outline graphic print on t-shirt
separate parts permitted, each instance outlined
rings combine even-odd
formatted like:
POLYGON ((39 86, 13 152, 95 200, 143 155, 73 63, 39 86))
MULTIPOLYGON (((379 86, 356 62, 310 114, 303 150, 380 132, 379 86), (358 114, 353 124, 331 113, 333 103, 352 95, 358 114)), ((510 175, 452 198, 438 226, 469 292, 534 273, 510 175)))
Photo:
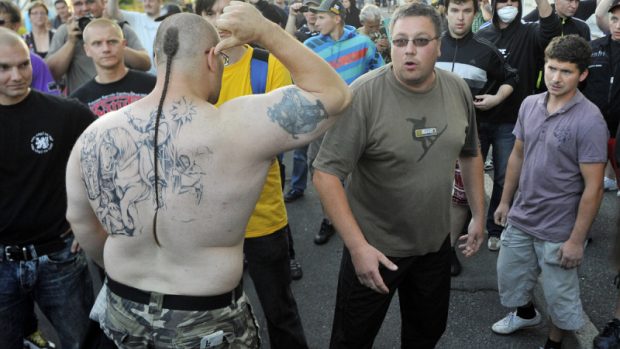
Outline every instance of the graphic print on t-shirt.
POLYGON ((134 102, 144 97, 147 94, 139 94, 131 92, 121 92, 119 93, 115 93, 103 96, 88 103, 89 108, 99 117, 109 112, 117 110, 134 102))
POLYGON ((427 119, 424 115, 421 119, 407 118, 407 120, 413 124, 412 129, 412 137, 415 142, 420 142, 423 149, 423 153, 417 161, 420 162, 425 156, 430 149, 439 138, 446 130, 448 125, 445 125, 443 129, 438 132, 436 128, 432 127, 427 127, 426 124, 427 119))
POLYGON ((31 138, 31 148, 35 153, 42 154, 49 152, 52 149, 54 140, 52 136, 46 132, 39 132, 31 138))

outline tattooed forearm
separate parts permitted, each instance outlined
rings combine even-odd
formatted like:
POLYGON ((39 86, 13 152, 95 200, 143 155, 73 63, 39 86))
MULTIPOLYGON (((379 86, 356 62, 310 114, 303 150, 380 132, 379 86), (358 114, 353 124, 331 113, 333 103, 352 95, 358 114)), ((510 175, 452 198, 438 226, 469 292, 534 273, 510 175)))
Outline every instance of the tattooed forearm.
POLYGON ((284 90, 281 101, 268 108, 267 112, 270 120, 276 123, 295 138, 300 134, 305 134, 315 130, 318 123, 328 117, 327 112, 322 102, 318 100, 314 103, 308 99, 296 88, 291 88, 284 90))

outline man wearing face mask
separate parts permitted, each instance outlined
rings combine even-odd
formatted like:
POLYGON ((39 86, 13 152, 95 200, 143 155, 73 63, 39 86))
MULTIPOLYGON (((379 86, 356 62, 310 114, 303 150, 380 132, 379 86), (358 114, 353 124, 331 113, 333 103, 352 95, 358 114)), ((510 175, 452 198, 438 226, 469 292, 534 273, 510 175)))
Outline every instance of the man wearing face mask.
POLYGON ((559 17, 553 11, 547 0, 536 0, 540 21, 536 23, 521 23, 522 7, 522 2, 513 0, 493 0, 492 5, 494 9, 492 24, 482 29, 476 33, 476 37, 486 39, 495 45, 504 56, 507 63, 518 71, 518 83, 514 88, 513 93, 502 103, 491 110, 478 113, 479 123, 479 134, 483 158, 486 158, 490 145, 493 149, 494 173, 494 180, 492 193, 488 211, 486 226, 489 235, 488 248, 493 251, 499 250, 502 227, 493 222, 493 214, 497 207, 501 198, 508 159, 514 144, 513 131, 520 105, 524 98, 534 93, 538 76, 539 65, 543 60, 544 49, 552 38, 561 34, 561 27, 559 17))

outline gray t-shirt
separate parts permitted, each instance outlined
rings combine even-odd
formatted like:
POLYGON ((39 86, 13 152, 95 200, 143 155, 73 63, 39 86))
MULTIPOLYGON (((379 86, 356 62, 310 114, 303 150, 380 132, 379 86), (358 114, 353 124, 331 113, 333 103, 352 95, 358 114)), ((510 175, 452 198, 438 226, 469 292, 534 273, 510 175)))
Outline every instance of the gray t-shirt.
POLYGON ((545 241, 562 242, 568 239, 575 223, 579 204, 584 188, 584 182, 579 167, 579 163, 605 163, 607 159, 607 144, 609 133, 605 122, 598 108, 578 91, 576 95, 564 106, 553 114, 549 114, 546 107, 548 92, 527 97, 521 105, 517 122, 513 133, 523 144, 524 157, 519 182, 519 189, 508 217, 508 223, 527 233, 545 241))
MULTIPOLYGON (((71 63, 66 74, 67 80, 67 88, 69 93, 75 91, 76 89, 96 76, 96 71, 95 66, 91 58, 86 55, 83 47, 84 41, 79 39, 76 45, 71 63)), ((52 40, 49 51, 48 57, 60 49, 68 39, 68 31, 66 24, 62 24, 57 30, 52 40)), ((136 50, 144 50, 144 49, 137 36, 133 30, 128 25, 124 25, 122 29, 124 36, 127 41, 127 46, 136 50)))
POLYGON ((469 89, 465 82, 456 75, 436 68, 436 79, 433 88, 427 93, 414 93, 404 87, 395 77, 390 64, 361 76, 352 85, 353 99, 352 104, 335 126, 327 132, 314 165, 316 169, 338 176, 342 179, 351 174, 350 181, 346 189, 349 203, 367 241, 386 255, 394 257, 405 257, 421 255, 439 250, 449 233, 449 213, 455 162, 458 156, 476 156, 478 147, 475 113, 469 89))

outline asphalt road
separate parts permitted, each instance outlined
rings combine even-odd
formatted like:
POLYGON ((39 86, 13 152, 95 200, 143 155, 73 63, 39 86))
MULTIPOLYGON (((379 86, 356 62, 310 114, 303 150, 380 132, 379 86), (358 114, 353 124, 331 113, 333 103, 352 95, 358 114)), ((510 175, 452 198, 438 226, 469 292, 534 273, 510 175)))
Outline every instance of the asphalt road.
MULTIPOLYGON (((452 280, 452 287, 448 326, 437 348, 538 348, 546 341, 547 329, 544 325, 507 336, 494 335, 490 329, 491 324, 504 316, 510 310, 501 306, 498 295, 495 269, 497 253, 488 251, 485 244, 477 255, 466 260, 461 256, 463 264, 463 273, 452 280)), ((313 243, 313 236, 318 231, 322 215, 318 197, 311 184, 302 199, 287 205, 297 256, 303 267, 304 275, 302 279, 292 283, 293 292, 297 300, 307 339, 310 347, 320 349, 328 347, 335 301, 337 278, 343 243, 336 234, 326 245, 318 246, 313 243)), ((565 348, 589 348, 593 336, 602 329, 613 313, 616 295, 616 291, 612 283, 614 274, 610 267, 609 256, 615 237, 620 201, 615 192, 605 193, 604 201, 592 230, 593 241, 588 245, 584 262, 580 270, 582 298, 585 310, 591 321, 583 330, 565 341, 565 348)), ((397 295, 393 301, 382 328, 375 341, 374 348, 400 348, 400 320, 397 295)), ((245 287, 252 302, 261 327, 261 337, 266 348, 270 347, 263 314, 254 292, 251 280, 245 275, 245 287)), ((50 338, 57 339, 53 330, 40 314, 42 331, 50 338)), ((536 303, 541 311, 545 313, 539 292, 536 292, 536 303)), ((284 161, 290 165, 292 154, 287 154, 284 161)), ((293 167, 288 165, 287 172, 293 167)))

